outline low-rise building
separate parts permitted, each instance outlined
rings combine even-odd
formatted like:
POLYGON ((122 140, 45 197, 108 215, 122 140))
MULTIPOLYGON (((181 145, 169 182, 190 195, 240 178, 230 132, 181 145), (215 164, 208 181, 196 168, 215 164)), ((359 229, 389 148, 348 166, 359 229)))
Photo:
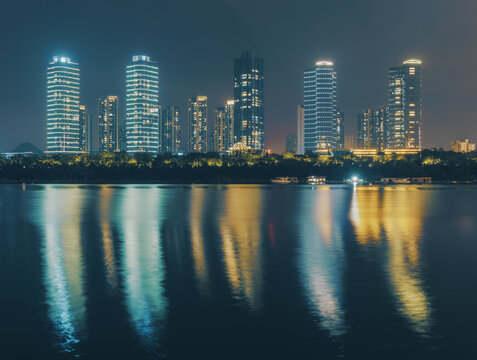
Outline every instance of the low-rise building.
POLYGON ((476 144, 469 141, 469 139, 465 139, 463 140, 457 140, 451 144, 451 149, 453 152, 466 153, 471 152, 476 150, 476 144))

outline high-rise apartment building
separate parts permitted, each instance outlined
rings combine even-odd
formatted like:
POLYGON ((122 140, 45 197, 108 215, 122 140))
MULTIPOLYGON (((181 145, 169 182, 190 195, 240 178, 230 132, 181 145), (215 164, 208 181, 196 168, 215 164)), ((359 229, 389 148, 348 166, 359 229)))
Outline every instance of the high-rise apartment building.
POLYGON ((371 149, 371 123, 372 113, 371 109, 367 109, 367 110, 358 114, 358 122, 357 126, 358 132, 357 140, 358 144, 358 148, 363 149, 371 149))
POLYGON ((157 153, 159 149, 159 70, 157 64, 151 60, 148 56, 141 55, 139 56, 133 56, 132 61, 126 68, 126 145, 128 153, 135 153, 142 152, 157 153))
POLYGON ((160 132, 160 152, 176 152, 180 150, 180 140, 181 136, 180 119, 180 108, 177 106, 168 106, 161 109, 160 132))
POLYGON ((68 58, 55 56, 47 68, 47 152, 60 153, 78 153, 82 151, 80 140, 80 72, 79 65, 68 58))
POLYGON ((345 140, 344 136, 344 112, 339 109, 337 111, 337 142, 336 147, 339 149, 343 149, 344 147, 345 140))
POLYGON ((220 152, 226 151, 225 144, 226 131, 225 116, 225 106, 220 106, 215 109, 214 115, 214 123, 213 146, 213 151, 220 152))
POLYGON ((372 131, 371 144, 373 148, 380 150, 384 149, 388 147, 385 135, 388 123, 388 106, 379 106, 373 110, 372 116, 371 127, 372 131))
POLYGON ((328 61, 318 61, 313 68, 304 71, 304 151, 316 151, 320 149, 330 149, 338 147, 337 101, 337 76, 332 62, 328 61))
POLYGON ((240 58, 234 60, 234 98, 235 102, 234 113, 234 132, 235 142, 241 142, 253 149, 264 150, 264 131, 264 66, 263 59, 259 57, 252 51, 247 51, 242 53, 240 58))
POLYGON ((198 97, 189 98, 188 103, 188 127, 189 133, 188 152, 207 152, 207 115, 207 96, 196 96, 198 97))
POLYGON ((214 113, 214 122, 213 145, 213 151, 224 152, 228 150, 234 143, 234 132, 233 128, 234 122, 234 100, 227 100, 226 105, 217 107, 214 113))
POLYGON ((118 97, 116 96, 108 96, 106 97, 102 97, 98 99, 98 113, 99 135, 99 152, 115 152, 120 150, 119 145, 119 140, 118 97))
POLYGON ((92 152, 92 128, 91 115, 86 106, 81 104, 79 108, 80 132, 80 152, 92 152))
POLYGON ((422 149, 422 98, 421 94, 422 80, 422 61, 413 59, 405 61, 402 66, 389 68, 389 115, 387 127, 386 141, 389 148, 409 148, 422 149))
POLYGON ((357 125, 358 131, 358 148, 365 149, 376 149, 381 150, 387 147, 385 136, 384 137, 388 116, 388 106, 380 106, 375 109, 369 109, 357 115, 358 121, 357 125))
POLYGON ((302 155, 304 154, 304 108, 302 105, 298 105, 297 108, 297 154, 302 155))

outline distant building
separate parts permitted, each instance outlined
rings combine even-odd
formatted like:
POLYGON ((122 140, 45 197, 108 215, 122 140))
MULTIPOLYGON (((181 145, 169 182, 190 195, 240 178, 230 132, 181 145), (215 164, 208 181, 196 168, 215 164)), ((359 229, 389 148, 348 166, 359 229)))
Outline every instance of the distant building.
POLYGON ((344 116, 344 112, 339 109, 337 111, 337 144, 336 148, 341 149, 345 148, 344 147, 345 139, 345 134, 344 136, 345 130, 345 123, 344 125, 345 120, 344 116))
POLYGON ((464 139, 466 140, 457 140, 451 144, 451 149, 453 152, 466 153, 476 151, 476 144, 469 141, 469 139, 464 139))
POLYGON ((421 95, 422 77, 422 61, 413 59, 405 61, 402 66, 389 68, 389 114, 386 138, 387 147, 392 148, 411 148, 422 149, 422 99, 421 95))
POLYGON ((189 98, 188 103, 188 127, 189 133, 188 152, 207 152, 207 96, 196 96, 198 97, 189 98))
POLYGON ((127 143, 126 128, 125 124, 120 124, 119 129, 119 150, 122 151, 127 151, 127 143))
POLYGON ((386 128, 388 121, 388 106, 380 106, 372 111, 371 128, 371 146, 375 148, 380 150, 386 148, 387 146, 385 134, 387 128, 386 128))
POLYGON ((376 149, 380 150, 386 147, 384 133, 388 115, 387 106, 381 106, 376 109, 368 109, 357 116, 358 121, 357 124, 357 130, 358 148, 363 149, 376 149))
POLYGON ((160 126, 160 152, 176 152, 180 150, 181 145, 180 108, 177 106, 169 106, 161 109, 160 126))
POLYGON ((242 53, 240 58, 234 60, 234 98, 235 102, 234 111, 234 132, 235 142, 242 142, 253 149, 258 150, 264 149, 264 64, 263 59, 259 57, 252 51, 247 51, 242 53))
POLYGON ((116 96, 98 97, 98 106, 99 144, 99 152, 116 152, 120 150, 119 145, 119 128, 118 97, 116 96))
POLYGON ((80 72, 79 65, 66 57, 55 56, 49 64, 47 71, 47 152, 54 153, 77 153, 82 152, 82 147, 80 143, 80 72))
POLYGON ((357 119, 358 117, 357 128, 358 132, 357 133, 357 142, 358 148, 363 149, 372 149, 371 142, 371 121, 372 113, 370 109, 367 110, 358 114, 357 119))
POLYGON ((92 126, 91 115, 85 105, 80 105, 79 109, 80 109, 79 113, 80 125, 80 152, 92 152, 92 126))
POLYGON ((289 134, 286 138, 286 152, 290 152, 291 153, 296 154, 297 150, 297 135, 293 134, 289 134))
POLYGON ((228 101, 226 105, 217 107, 214 114, 214 126, 213 147, 213 151, 220 152, 224 152, 228 150, 233 143, 233 131, 231 128, 233 125, 233 99, 232 101, 228 101))
POLYGON ((321 149, 330 149, 337 148, 338 143, 337 104, 337 78, 333 63, 329 61, 318 61, 313 68, 305 70, 304 75, 304 151, 311 151, 315 152, 321 149))
POLYGON ((345 149, 352 149, 356 147, 355 137, 352 135, 345 135, 345 145, 344 143, 345 149))
POLYGON ((224 147, 227 151, 232 145, 233 147, 235 137, 234 136, 234 122, 235 124, 234 113, 235 101, 232 99, 226 101, 225 107, 224 120, 225 125, 224 126, 224 147))
POLYGON ((142 152, 157 153, 159 149, 159 70, 157 64, 151 60, 148 56, 141 55, 137 55, 132 57, 132 62, 126 67, 126 142, 127 152, 132 154, 142 152))
POLYGON ((304 154, 304 109, 303 105, 298 105, 297 108, 297 154, 302 155, 304 154))

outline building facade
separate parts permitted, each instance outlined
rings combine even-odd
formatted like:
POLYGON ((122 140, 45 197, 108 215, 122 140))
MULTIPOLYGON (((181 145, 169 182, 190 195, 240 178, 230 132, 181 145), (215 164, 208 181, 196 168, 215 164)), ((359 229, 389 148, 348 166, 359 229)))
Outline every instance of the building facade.
POLYGON ((304 71, 304 151, 311 151, 315 152, 321 149, 332 149, 338 147, 337 101, 337 76, 332 62, 328 61, 318 61, 313 68, 304 71))
POLYGON ((188 103, 188 129, 189 131, 188 152, 207 152, 208 147, 207 144, 208 137, 207 130, 207 96, 196 96, 198 97, 189 98, 188 103))
POLYGON ((292 153, 295 154, 297 153, 297 135, 295 134, 288 134, 286 138, 286 152, 292 153))
POLYGON ((92 136, 91 132, 92 128, 91 119, 91 115, 85 105, 80 105, 79 109, 80 129, 80 152, 91 152, 91 142, 92 136))
POLYGON ((367 109, 366 111, 359 113, 357 117, 358 121, 357 122, 357 142, 358 148, 363 149, 368 149, 372 148, 371 141, 371 123, 372 113, 371 109, 367 109))
POLYGON ((386 143, 389 148, 399 148, 422 149, 422 98, 421 94, 422 82, 422 61, 413 59, 404 61, 403 65, 398 67, 390 67, 389 72, 389 114, 386 137, 386 143))
POLYGON ((118 110, 119 108, 118 103, 119 101, 117 96, 98 97, 98 114, 99 136, 99 152, 115 152, 120 151, 119 142, 119 117, 118 110))
POLYGON ((180 123, 181 119, 180 114, 180 108, 177 106, 169 106, 161 109, 160 134, 160 152, 176 152, 180 150, 181 142, 181 130, 180 123))
POLYGON ((133 56, 132 61, 126 68, 126 144, 127 152, 132 154, 142 152, 157 153, 159 149, 159 70, 157 64, 151 60, 148 56, 141 55, 139 56, 133 56))
POLYGON ((214 115, 214 123, 213 146, 213 151, 220 152, 226 151, 228 148, 225 147, 226 128, 225 119, 225 106, 220 106, 215 109, 214 115))
POLYGON ((345 139, 344 135, 345 129, 345 123, 344 112, 339 109, 337 111, 337 143, 336 147, 339 149, 343 149, 344 147, 345 139))
POLYGON ((373 149, 382 150, 388 147, 387 146, 385 135, 386 126, 388 119, 388 106, 380 106, 375 109, 368 109, 357 116, 358 120, 357 124, 358 134, 357 132, 358 148, 363 149, 373 149))
POLYGON ((302 105, 298 105, 297 108, 297 154, 302 155, 304 154, 304 108, 302 105))
POLYGON ((252 51, 247 51, 242 53, 240 58, 234 60, 234 98, 235 102, 234 111, 234 132, 235 142, 241 142, 253 149, 259 150, 263 150, 265 138, 264 131, 264 66, 263 59, 259 57, 252 51))
POLYGON ((373 110, 372 114, 371 125, 372 136, 371 137, 371 146, 379 150, 382 150, 388 147, 386 140, 386 136, 385 136, 387 128, 388 120, 389 115, 388 106, 379 106, 373 110))
POLYGON ((451 150, 454 152, 466 153, 475 151, 476 149, 476 144, 469 141, 469 139, 464 139, 466 140, 458 140, 452 143, 451 146, 451 150))
POLYGON ((82 152, 80 118, 80 72, 79 65, 68 58, 55 56, 47 68, 47 152, 56 153, 77 153, 82 152))

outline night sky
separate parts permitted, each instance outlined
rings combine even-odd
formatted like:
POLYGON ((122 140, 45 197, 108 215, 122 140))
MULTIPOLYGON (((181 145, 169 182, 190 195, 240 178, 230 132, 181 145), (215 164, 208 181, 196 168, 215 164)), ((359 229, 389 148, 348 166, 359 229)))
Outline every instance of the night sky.
POLYGON ((163 0, 95 1, 84 0, 40 1, 4 0, 0 4, 0 151, 10 151, 25 140, 44 150, 46 141, 46 68, 53 55, 65 55, 80 63, 81 72, 81 101, 91 109, 95 122, 97 114, 97 97, 108 95, 120 95, 123 122, 125 101, 125 67, 133 54, 146 54, 159 63, 160 71, 160 101, 162 105, 176 104, 181 106, 186 121, 186 98, 200 94, 209 96, 209 117, 213 117, 213 110, 233 95, 233 60, 244 50, 252 49, 265 60, 265 99, 266 147, 277 153, 284 150, 286 133, 296 133, 296 105, 302 103, 302 71, 321 58, 334 60, 338 74, 338 104, 345 113, 345 135, 355 135, 357 111, 387 103, 387 71, 389 66, 400 65, 405 58, 416 57, 423 60, 424 147, 448 147, 451 140, 467 137, 477 141, 477 0, 206 0, 198 1, 163 0))

